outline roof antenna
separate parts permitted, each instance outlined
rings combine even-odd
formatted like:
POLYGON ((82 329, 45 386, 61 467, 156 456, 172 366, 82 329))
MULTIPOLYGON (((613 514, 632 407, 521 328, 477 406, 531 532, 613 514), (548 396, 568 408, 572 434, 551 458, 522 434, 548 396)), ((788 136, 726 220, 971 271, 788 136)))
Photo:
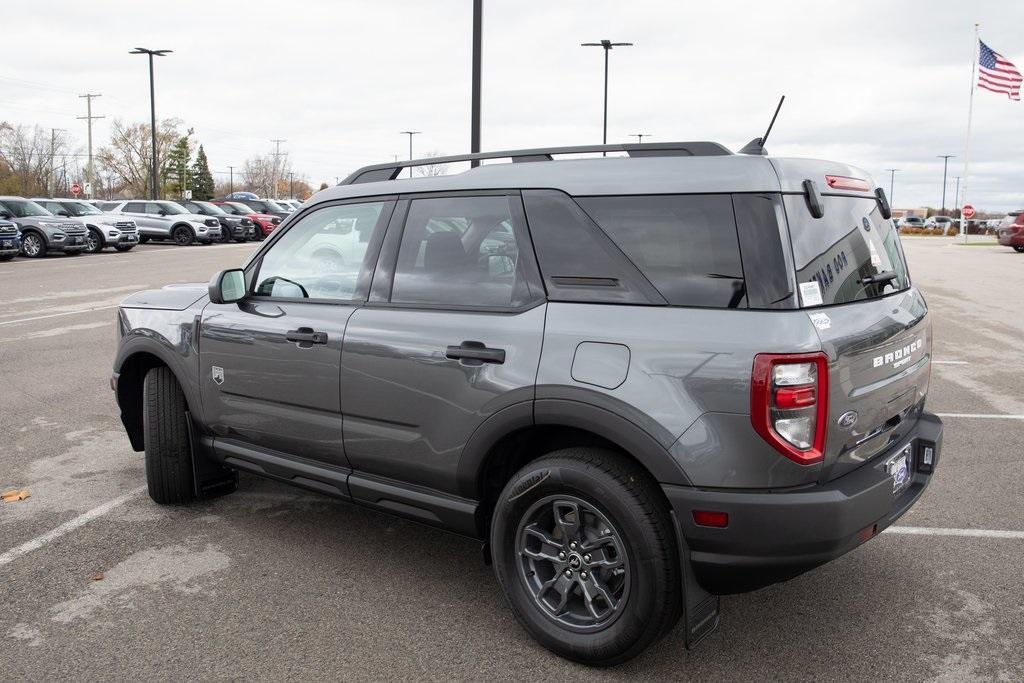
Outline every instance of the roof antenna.
POLYGON ((782 95, 764 136, 752 140, 739 151, 744 154, 767 156, 767 151, 764 146, 773 127, 777 117, 785 99, 785 95, 782 95))

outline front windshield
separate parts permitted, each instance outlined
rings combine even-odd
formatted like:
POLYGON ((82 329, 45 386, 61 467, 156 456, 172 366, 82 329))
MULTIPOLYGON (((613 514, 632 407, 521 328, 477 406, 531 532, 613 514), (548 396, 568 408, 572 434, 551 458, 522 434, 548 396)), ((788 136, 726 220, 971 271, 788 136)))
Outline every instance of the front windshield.
POLYGON ((224 215, 227 213, 218 206, 209 202, 201 201, 195 202, 195 204, 203 208, 208 214, 213 215, 224 215))
POLYGON ((85 202, 73 201, 75 202, 66 202, 62 204, 72 216, 78 216, 103 214, 103 212, 94 206, 85 202))
POLYGON ((188 212, 185 208, 173 202, 166 201, 162 201, 157 204, 165 211, 167 215, 174 215, 187 214, 188 212))
POLYGON ((37 203, 27 200, 4 200, 2 203, 10 212, 15 217, 22 218, 34 216, 52 216, 52 214, 37 203))
POLYGON ((237 213, 244 215, 251 215, 256 213, 255 211, 246 205, 240 203, 234 202, 229 202, 225 204, 231 207, 237 213))

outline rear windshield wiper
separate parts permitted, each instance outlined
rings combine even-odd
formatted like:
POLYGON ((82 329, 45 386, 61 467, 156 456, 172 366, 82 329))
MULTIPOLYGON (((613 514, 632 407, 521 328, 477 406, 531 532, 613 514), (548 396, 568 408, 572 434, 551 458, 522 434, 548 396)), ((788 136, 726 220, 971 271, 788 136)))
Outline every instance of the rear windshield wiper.
POLYGON ((898 272, 890 271, 882 271, 872 275, 868 275, 859 280, 859 284, 865 285, 870 284, 882 284, 890 282, 899 278, 898 272))

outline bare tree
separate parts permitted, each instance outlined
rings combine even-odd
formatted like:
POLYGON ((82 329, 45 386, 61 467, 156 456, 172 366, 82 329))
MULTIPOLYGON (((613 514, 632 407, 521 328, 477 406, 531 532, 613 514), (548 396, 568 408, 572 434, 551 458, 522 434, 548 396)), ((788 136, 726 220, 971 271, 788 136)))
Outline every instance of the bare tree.
POLYGON ((21 194, 29 196, 55 193, 62 176, 66 179, 68 164, 74 161, 74 152, 70 147, 67 137, 63 131, 52 129, 48 131, 39 126, 13 125, 0 121, 0 159, 17 179, 17 183, 21 194))
MULTIPOLYGON (((447 174, 447 164, 429 164, 415 167, 415 173, 420 176, 431 177, 441 176, 447 174)), ((423 155, 423 158, 435 158, 443 156, 440 152, 434 150, 423 155)))
MULTIPOLYGON (((148 196, 152 184, 151 179, 152 160, 151 155, 151 138, 150 125, 146 123, 126 123, 116 119, 113 124, 110 144, 100 150, 96 157, 99 162, 115 179, 115 184, 122 185, 122 190, 139 197, 148 196)), ((181 137, 179 130, 182 121, 172 118, 163 120, 158 124, 157 137, 158 177, 162 179, 166 174, 172 159, 171 151, 181 137)))
POLYGON ((259 197, 269 197, 273 196, 275 182, 277 177, 277 161, 272 155, 262 155, 246 159, 243 166, 241 177, 243 189, 256 193, 259 197))

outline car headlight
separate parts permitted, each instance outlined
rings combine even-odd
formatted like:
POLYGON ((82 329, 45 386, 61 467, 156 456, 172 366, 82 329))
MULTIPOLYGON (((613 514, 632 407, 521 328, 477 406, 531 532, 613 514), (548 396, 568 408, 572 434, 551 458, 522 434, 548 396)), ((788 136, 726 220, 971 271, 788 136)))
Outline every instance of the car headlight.
POLYGON ((53 233, 53 237, 56 239, 64 239, 67 235, 63 232, 57 231, 53 233))

